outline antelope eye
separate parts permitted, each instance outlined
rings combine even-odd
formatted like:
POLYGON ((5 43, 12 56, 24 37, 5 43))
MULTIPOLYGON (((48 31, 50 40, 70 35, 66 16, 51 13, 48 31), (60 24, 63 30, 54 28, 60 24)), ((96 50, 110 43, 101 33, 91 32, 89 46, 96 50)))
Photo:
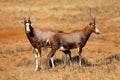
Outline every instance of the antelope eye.
POLYGON ((24 23, 27 23, 27 21, 24 21, 24 23))
POLYGON ((90 25, 92 25, 91 21, 89 24, 90 25))
POLYGON ((28 19, 28 23, 31 23, 30 19, 29 21, 28 19))

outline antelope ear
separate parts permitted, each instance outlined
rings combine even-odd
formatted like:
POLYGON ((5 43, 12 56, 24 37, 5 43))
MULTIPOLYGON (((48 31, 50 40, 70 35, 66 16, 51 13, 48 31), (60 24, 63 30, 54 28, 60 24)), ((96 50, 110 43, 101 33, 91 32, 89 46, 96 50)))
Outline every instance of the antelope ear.
POLYGON ((33 23, 40 20, 39 18, 34 18, 36 19, 32 19, 31 22, 32 23, 33 23))
POLYGON ((32 23, 36 22, 37 20, 36 19, 32 19, 31 22, 32 23))
POLYGON ((24 24, 24 20, 21 20, 18 22, 24 24))
POLYGON ((91 21, 89 24, 90 25, 92 25, 91 21))

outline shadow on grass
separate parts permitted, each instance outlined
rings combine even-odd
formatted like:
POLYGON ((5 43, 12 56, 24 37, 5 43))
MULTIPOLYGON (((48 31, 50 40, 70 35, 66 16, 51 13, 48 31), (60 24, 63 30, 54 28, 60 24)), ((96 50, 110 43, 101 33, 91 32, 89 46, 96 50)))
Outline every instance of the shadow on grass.
POLYGON ((107 65, 115 62, 119 62, 120 60, 120 54, 114 54, 116 55, 112 55, 107 57, 103 59, 100 59, 98 65, 97 63, 95 64, 91 64, 91 66, 98 66, 107 65))
MULTIPOLYGON (((64 64, 64 59, 54 59, 55 66, 57 66, 63 64, 64 64)), ((88 59, 83 59, 82 57, 82 65, 86 66, 90 66, 91 64, 86 60, 88 59)), ((79 56, 76 56, 72 57, 72 63, 76 63, 77 61, 77 64, 79 60, 79 56)), ((49 61, 49 64, 52 68, 52 64, 51 61, 49 61)), ((71 63, 69 63, 70 60, 68 58, 67 65, 71 63)))
MULTIPOLYGON (((103 58, 99 60, 97 61, 99 62, 94 63, 90 63, 87 59, 83 58, 82 59, 82 66, 89 67, 98 66, 107 65, 113 63, 113 61, 118 61, 116 62, 120 61, 120 54, 114 54, 116 55, 112 55, 105 58, 103 58)), ((54 60, 55 66, 57 66, 63 64, 63 59, 56 59, 54 60)), ((73 56, 72 58, 72 62, 75 63, 79 63, 79 56, 73 56)), ((52 66, 51 63, 50 61, 50 64, 49 62, 50 66, 52 66)))
MULTIPOLYGON (((115 55, 111 55, 107 57, 100 59, 96 62, 95 63, 91 63, 87 60, 89 59, 83 58, 82 59, 82 66, 87 67, 100 66, 106 65, 117 62, 120 62, 120 54, 113 54, 115 55)), ((33 65, 34 63, 35 65, 34 60, 31 60, 27 58, 23 58, 21 61, 15 64, 17 67, 23 66, 27 66, 26 67, 33 65)), ((55 66, 63 65, 64 64, 64 60, 63 62, 64 59, 54 59, 55 66)), ((73 64, 76 63, 78 64, 79 62, 79 56, 73 56, 72 58, 72 62, 73 64)), ((51 61, 49 61, 49 65, 52 67, 51 61)), ((68 66, 70 61, 68 57, 68 64, 67 64, 68 66)), ((4 69, 0 68, 0 72, 1 71, 4 69)))
MULTIPOLYGON (((57 66, 63 64, 63 60, 61 59, 54 59, 55 66, 57 66)), ((49 63, 50 67, 52 67, 52 64, 50 60, 49 63)))
POLYGON ((33 65, 34 63, 34 61, 27 58, 22 58, 24 59, 20 59, 22 60, 14 65, 18 67, 25 66, 27 67, 33 65))

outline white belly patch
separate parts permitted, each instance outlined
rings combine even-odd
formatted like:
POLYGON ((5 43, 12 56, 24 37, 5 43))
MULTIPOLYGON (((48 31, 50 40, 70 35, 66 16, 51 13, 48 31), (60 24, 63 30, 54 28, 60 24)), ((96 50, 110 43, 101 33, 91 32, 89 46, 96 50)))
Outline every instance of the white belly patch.
POLYGON ((61 48, 60 46, 60 51, 66 50, 68 49, 66 49, 62 46, 61 48))

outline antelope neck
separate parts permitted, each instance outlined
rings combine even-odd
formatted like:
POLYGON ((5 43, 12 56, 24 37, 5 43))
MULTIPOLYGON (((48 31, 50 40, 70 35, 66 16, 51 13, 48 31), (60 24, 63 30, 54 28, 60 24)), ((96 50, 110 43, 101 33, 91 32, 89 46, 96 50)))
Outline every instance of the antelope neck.
POLYGON ((25 28, 27 36, 32 37, 34 37, 34 34, 32 26, 30 24, 29 27, 26 23, 26 28, 25 28))
POLYGON ((84 36, 86 40, 86 42, 89 38, 92 32, 91 28, 88 26, 84 28, 83 33, 84 31, 84 36))

